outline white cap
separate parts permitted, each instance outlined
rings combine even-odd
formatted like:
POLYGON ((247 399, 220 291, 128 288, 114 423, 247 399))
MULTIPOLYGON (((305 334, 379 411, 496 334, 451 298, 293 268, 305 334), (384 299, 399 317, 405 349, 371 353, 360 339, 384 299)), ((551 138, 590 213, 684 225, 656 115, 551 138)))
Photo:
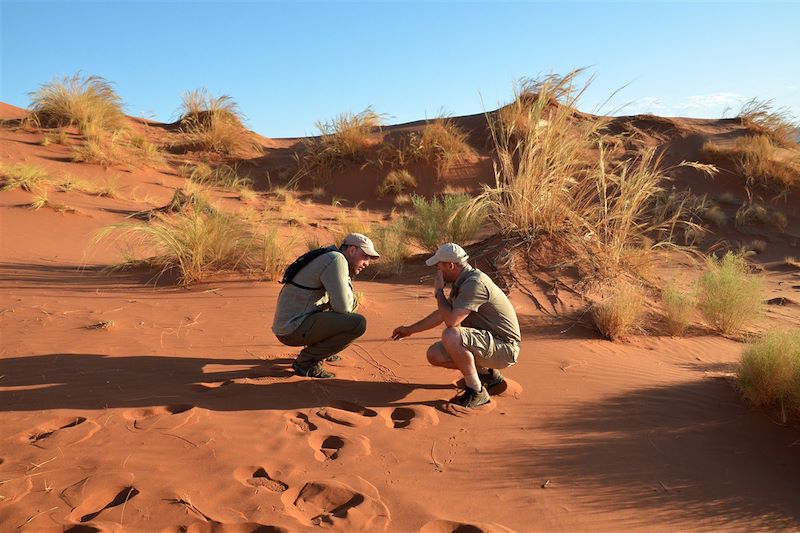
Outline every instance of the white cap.
POLYGON ((426 265, 433 266, 440 262, 448 262, 460 264, 468 260, 469 256, 462 247, 454 243, 447 243, 442 245, 441 245, 433 256, 426 260, 426 265))
POLYGON ((362 249, 366 254, 372 258, 376 258, 381 257, 375 249, 372 241, 364 235, 359 233, 350 233, 344 238, 343 245, 349 245, 356 246, 362 249))

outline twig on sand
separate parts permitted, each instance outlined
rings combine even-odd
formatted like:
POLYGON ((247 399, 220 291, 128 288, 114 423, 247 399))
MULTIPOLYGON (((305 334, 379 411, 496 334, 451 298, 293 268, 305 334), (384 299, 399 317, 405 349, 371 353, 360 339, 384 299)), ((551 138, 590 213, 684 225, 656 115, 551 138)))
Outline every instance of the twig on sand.
POLYGON ((197 508, 193 505, 189 499, 179 498, 174 498, 167 500, 171 503, 183 505, 192 511, 199 515, 208 522, 213 522, 213 520, 209 517, 203 513, 197 508))
POLYGON ((547 479, 541 486, 542 489, 547 488, 549 485, 551 480, 549 479, 547 479))
POLYGON ((131 496, 131 494, 137 490, 133 487, 129 487, 128 492, 123 503, 123 504, 120 517, 120 526, 123 526, 124 522, 124 515, 125 509, 127 502, 131 496))
POLYGON ((436 441, 433 441, 430 453, 431 459, 433 463, 438 470, 443 471, 442 463, 441 465, 436 459, 434 453, 436 441))
POLYGON ((57 506, 50 509, 35 514, 26 520, 24 523, 17 526, 17 529, 20 529, 42 514, 48 513, 58 509, 59 507, 57 506))
POLYGON ((184 441, 190 444, 196 448, 200 447, 199 446, 185 438, 175 434, 168 433, 164 433, 162 434, 167 435, 184 441))
POLYGON ((32 462, 31 464, 33 468, 29 470, 34 470, 41 467, 57 458, 57 456, 54 456, 54 457, 48 460, 38 464, 32 462))

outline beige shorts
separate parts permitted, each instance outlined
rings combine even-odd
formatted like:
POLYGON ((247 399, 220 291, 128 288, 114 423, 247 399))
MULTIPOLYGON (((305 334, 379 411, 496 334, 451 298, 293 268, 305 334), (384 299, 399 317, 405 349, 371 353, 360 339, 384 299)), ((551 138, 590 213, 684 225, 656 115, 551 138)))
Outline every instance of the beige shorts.
POLYGON ((490 332, 483 330, 461 326, 460 329, 462 341, 462 345, 466 348, 474 355, 476 366, 487 368, 502 369, 514 365, 517 361, 520 349, 519 344, 515 342, 505 342, 494 337, 490 332))

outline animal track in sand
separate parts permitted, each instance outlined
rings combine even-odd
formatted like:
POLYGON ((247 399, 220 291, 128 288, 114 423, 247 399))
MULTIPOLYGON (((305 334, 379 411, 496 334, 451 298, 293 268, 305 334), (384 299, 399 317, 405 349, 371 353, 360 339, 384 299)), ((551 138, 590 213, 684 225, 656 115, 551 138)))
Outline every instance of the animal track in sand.
POLYGON ((422 526, 418 533, 514 533, 514 531, 498 524, 490 523, 464 523, 438 519, 431 521, 422 526))
POLYGON ((123 413, 123 417, 128 420, 133 422, 133 428, 141 430, 152 429, 175 429, 184 425, 196 417, 197 412, 194 406, 186 404, 177 404, 175 405, 161 406, 149 408, 130 410, 123 413))
POLYGON ((380 499, 377 489, 362 479, 354 476, 351 478, 346 476, 347 482, 336 480, 310 482, 297 489, 290 489, 280 497, 288 512, 306 525, 335 529, 341 531, 362 531, 375 532, 385 530, 391 521, 388 509, 380 499))
POLYGON ((437 425, 439 422, 439 418, 434 409, 427 406, 415 406, 411 407, 398 407, 384 413, 388 427, 396 429, 406 429, 415 430, 437 425))
POLYGON ((288 414, 284 416, 287 420, 287 425, 294 428, 301 433, 309 433, 316 430, 317 426, 311 422, 306 414, 300 413, 288 414))
POLYGON ((263 487, 272 492, 281 493, 288 489, 288 485, 281 481, 273 478, 269 475, 264 467, 258 466, 241 467, 234 472, 234 476, 238 481, 246 486, 255 487, 263 487))
POLYGON ((101 514, 121 506, 120 515, 113 520, 119 522, 123 519, 124 506, 140 492, 133 486, 134 474, 125 472, 98 473, 85 478, 62 491, 61 498, 74 509, 67 518, 74 523, 85 523, 93 520, 101 514))
POLYGON ((314 451, 314 457, 321 462, 337 460, 344 458, 364 456, 371 454, 370 440, 366 437, 361 435, 351 437, 353 438, 336 435, 315 434, 309 436, 308 440, 309 444, 314 451))
POLYGON ((42 424, 34 430, 23 435, 22 440, 26 440, 30 443, 40 447, 66 446, 78 443, 86 440, 96 433, 100 428, 96 422, 88 420, 84 417, 72 417, 56 419, 42 424))
POLYGON ((354 403, 343 401, 334 401, 331 406, 323 407, 317 411, 317 415, 329 421, 351 427, 357 427, 369 425, 373 418, 377 416, 377 412, 354 403))

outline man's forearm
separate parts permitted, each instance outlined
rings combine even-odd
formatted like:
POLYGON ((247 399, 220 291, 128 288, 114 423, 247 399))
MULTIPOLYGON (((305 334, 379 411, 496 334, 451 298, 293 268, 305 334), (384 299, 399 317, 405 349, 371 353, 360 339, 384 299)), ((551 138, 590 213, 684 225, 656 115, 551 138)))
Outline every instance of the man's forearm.
POLYGON ((438 289, 435 291, 435 295, 437 302, 437 310, 442 322, 449 324, 453 321, 453 310, 452 306, 449 301, 446 297, 444 293, 444 289, 438 289))
POLYGON ((442 319, 438 311, 434 311, 429 315, 417 322, 408 327, 410 328, 412 334, 417 333, 431 329, 437 326, 442 323, 442 319))

